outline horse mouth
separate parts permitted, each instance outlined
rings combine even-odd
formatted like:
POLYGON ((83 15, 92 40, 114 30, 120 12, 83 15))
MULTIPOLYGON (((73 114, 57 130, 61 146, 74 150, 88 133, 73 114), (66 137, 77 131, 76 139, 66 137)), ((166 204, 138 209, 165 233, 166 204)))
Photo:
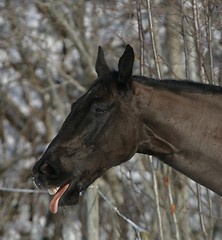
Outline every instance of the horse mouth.
POLYGON ((55 214, 56 213, 57 213, 60 200, 63 196, 70 186, 70 183, 67 183, 65 184, 60 187, 53 187, 49 189, 48 188, 48 193, 53 196, 53 197, 50 203, 49 208, 50 206, 50 211, 55 214))
POLYGON ((61 206, 68 206, 75 205, 78 203, 80 195, 81 197, 85 191, 89 185, 90 184, 85 184, 77 183, 77 181, 70 181, 72 180, 68 181, 64 184, 59 187, 54 186, 49 188, 48 187, 48 192, 52 197, 49 207, 51 212, 55 214, 58 212, 58 207, 61 206))
POLYGON ((50 211, 55 214, 58 212, 59 207, 76 205, 79 201, 80 196, 82 196, 93 181, 94 182, 101 174, 99 171, 98 173, 90 174, 86 179, 85 174, 83 174, 74 178, 69 178, 69 179, 65 181, 61 181, 61 184, 48 184, 41 181, 38 177, 34 177, 33 181, 34 185, 38 188, 44 189, 48 189, 48 193, 52 196, 49 206, 50 211))

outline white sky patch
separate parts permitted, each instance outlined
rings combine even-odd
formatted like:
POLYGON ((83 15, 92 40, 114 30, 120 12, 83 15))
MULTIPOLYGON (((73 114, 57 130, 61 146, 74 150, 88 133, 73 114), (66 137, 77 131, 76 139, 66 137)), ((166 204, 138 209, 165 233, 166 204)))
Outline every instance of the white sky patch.
POLYGON ((2 68, 7 61, 8 63, 8 56, 7 52, 3 49, 0 49, 0 67, 2 68))
POLYGON ((14 63, 18 63, 21 62, 21 56, 19 52, 18 53, 17 49, 13 48, 11 48, 7 51, 9 52, 9 56, 10 60, 14 63))
POLYGON ((44 123, 41 121, 37 121, 36 124, 37 129, 38 133, 41 133, 39 134, 44 135, 46 133, 46 129, 44 123))
POLYGON ((42 108, 42 102, 38 93, 34 91, 30 91, 29 94, 30 99, 30 103, 33 108, 40 109, 42 108))
POLYGON ((14 82, 13 87, 11 83, 10 85, 10 89, 9 87, 8 92, 10 92, 10 96, 12 101, 18 106, 20 110, 25 116, 29 116, 30 112, 30 109, 26 102, 24 100, 22 96, 23 94, 23 89, 16 83, 18 82, 14 82))
POLYGON ((38 28, 39 26, 40 21, 42 17, 41 16, 34 5, 30 4, 28 10, 27 12, 26 10, 27 25, 28 27, 33 28, 38 28))

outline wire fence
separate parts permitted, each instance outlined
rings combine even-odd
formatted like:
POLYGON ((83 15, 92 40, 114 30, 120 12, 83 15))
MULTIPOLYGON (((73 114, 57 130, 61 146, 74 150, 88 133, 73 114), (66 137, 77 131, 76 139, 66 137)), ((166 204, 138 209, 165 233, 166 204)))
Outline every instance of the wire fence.
POLYGON ((28 189, 18 188, 14 188, 0 187, 0 191, 2 192, 6 192, 21 193, 47 193, 47 192, 46 190, 42 190, 28 189))
MULTIPOLYGON (((146 230, 138 225, 130 219, 128 218, 124 215, 121 212, 106 196, 99 188, 98 186, 93 185, 88 188, 96 188, 99 195, 103 200, 107 202, 109 206, 113 209, 115 213, 119 216, 125 221, 129 224, 136 230, 139 232, 146 232, 146 230)), ((24 189, 26 188, 16 188, 0 187, 0 192, 20 193, 35 194, 48 194, 48 191, 46 190, 24 189)))

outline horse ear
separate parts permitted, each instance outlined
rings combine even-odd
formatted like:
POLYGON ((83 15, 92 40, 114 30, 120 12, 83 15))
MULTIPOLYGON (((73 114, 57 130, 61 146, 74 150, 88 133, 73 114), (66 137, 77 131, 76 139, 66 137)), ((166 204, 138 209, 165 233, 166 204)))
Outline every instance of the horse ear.
POLYGON ((98 53, 96 63, 95 69, 97 73, 98 77, 98 78, 102 78, 103 77, 109 73, 111 72, 105 60, 104 54, 103 50, 101 46, 99 46, 98 51, 98 53))
POLYGON ((134 52, 133 48, 129 45, 127 45, 123 54, 120 58, 118 66, 119 72, 119 83, 120 83, 130 88, 132 84, 132 72, 134 60, 134 52))

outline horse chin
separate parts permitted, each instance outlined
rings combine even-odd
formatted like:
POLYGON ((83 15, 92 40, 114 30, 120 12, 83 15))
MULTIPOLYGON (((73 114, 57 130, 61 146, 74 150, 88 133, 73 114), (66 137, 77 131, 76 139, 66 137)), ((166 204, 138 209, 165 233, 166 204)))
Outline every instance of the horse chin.
POLYGON ((79 194, 68 194, 71 196, 66 196, 64 195, 61 199, 59 203, 60 208, 61 207, 70 206, 76 205, 79 201, 79 194))
POLYGON ((75 180, 74 182, 70 182, 70 185, 61 198, 59 202, 59 206, 68 206, 75 205, 77 204, 79 200, 80 192, 78 185, 75 180))
POLYGON ((72 182, 70 182, 70 185, 66 191, 61 198, 59 202, 59 206, 67 206, 76 205, 79 201, 80 196, 83 196, 87 189, 94 181, 98 176, 95 176, 97 177, 85 179, 81 182, 77 183, 76 181, 72 182))

